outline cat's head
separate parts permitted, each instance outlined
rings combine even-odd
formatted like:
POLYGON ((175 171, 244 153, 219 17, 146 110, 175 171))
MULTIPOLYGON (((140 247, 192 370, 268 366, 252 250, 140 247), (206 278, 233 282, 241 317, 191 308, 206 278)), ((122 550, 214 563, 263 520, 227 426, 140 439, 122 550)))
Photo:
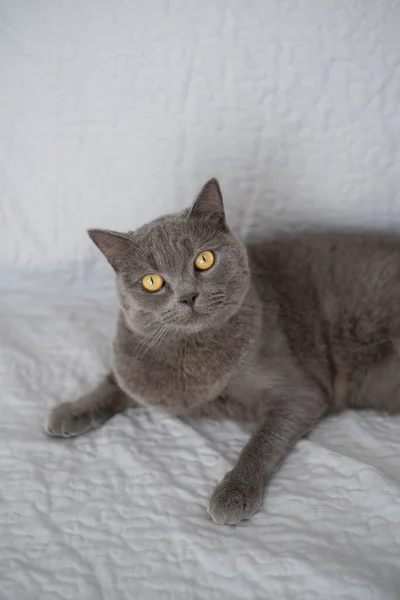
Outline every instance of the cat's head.
POLYGON ((132 232, 124 234, 98 229, 89 230, 89 235, 114 269, 117 277, 117 290, 121 306, 131 326, 138 331, 145 331, 153 325, 167 325, 168 328, 190 333, 221 324, 234 314, 243 301, 249 287, 250 275, 246 251, 242 243, 229 230, 226 223, 222 197, 219 185, 215 179, 211 179, 205 185, 191 208, 177 214, 162 217, 132 232))

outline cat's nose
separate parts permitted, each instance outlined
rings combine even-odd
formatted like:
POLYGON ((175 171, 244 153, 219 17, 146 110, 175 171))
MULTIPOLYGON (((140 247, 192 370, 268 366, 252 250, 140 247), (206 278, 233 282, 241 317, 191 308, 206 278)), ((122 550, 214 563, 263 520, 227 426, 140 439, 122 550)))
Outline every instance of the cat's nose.
POLYGON ((178 299, 180 303, 185 304, 191 307, 193 307, 199 294, 196 292, 191 292, 181 295, 178 299))

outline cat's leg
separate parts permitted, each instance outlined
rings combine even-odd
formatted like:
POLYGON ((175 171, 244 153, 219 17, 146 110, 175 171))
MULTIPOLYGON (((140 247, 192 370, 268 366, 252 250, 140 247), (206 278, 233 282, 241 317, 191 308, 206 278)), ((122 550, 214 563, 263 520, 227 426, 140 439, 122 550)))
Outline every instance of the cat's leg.
POLYGON ((215 489, 210 500, 208 511, 213 520, 219 524, 236 524, 243 520, 251 517, 259 508, 262 502, 266 486, 272 474, 281 461, 287 456, 297 441, 309 432, 328 412, 327 403, 322 395, 312 392, 309 396, 288 398, 275 402, 267 414, 264 421, 243 449, 235 466, 215 489))
POLYGON ((71 437, 76 436, 98 427, 115 415, 129 406, 135 406, 134 401, 125 394, 118 386, 113 375, 109 374, 105 379, 98 387, 88 394, 83 396, 75 401, 63 403, 55 407, 50 413, 45 422, 45 429, 48 434, 52 436, 63 437, 71 437))

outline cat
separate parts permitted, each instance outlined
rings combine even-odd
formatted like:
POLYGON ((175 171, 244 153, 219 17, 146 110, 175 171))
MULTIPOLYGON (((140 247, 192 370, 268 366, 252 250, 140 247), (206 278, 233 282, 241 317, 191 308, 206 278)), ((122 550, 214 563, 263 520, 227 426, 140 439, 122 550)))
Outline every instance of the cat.
POLYGON ((309 433, 324 417, 348 408, 369 408, 393 413, 400 412, 400 239, 393 236, 344 234, 282 235, 246 246, 228 229, 220 187, 216 179, 208 180, 191 208, 177 214, 164 216, 128 234, 96 229, 87 232, 114 269, 120 309, 114 342, 111 374, 91 393, 71 403, 63 403, 52 410, 44 426, 49 435, 67 437, 78 435, 99 426, 124 408, 140 405, 159 407, 184 418, 233 419, 252 424, 253 432, 233 468, 213 491, 207 511, 217 524, 236 524, 251 517, 262 505, 265 489, 274 471, 300 439, 309 433))

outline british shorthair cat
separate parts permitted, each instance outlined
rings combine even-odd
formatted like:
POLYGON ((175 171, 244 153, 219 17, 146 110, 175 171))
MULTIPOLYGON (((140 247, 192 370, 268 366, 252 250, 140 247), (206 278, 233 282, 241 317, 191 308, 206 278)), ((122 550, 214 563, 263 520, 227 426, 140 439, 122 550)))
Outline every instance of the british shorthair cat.
POLYGON ((234 419, 253 424, 254 431, 239 457, 236 465, 216 488, 211 497, 208 512, 217 524, 235 524, 250 517, 260 508, 270 476, 300 438, 308 433, 327 415, 348 408, 370 408, 394 413, 400 411, 400 238, 381 235, 284 235, 246 246, 228 229, 219 185, 215 178, 206 183, 192 207, 179 213, 162 217, 132 232, 122 233, 93 229, 87 233, 114 269, 120 309, 114 342, 111 372, 92 394, 54 408, 45 423, 49 435, 67 437, 78 435, 97 427, 128 406, 147 405, 189 418, 234 419))

